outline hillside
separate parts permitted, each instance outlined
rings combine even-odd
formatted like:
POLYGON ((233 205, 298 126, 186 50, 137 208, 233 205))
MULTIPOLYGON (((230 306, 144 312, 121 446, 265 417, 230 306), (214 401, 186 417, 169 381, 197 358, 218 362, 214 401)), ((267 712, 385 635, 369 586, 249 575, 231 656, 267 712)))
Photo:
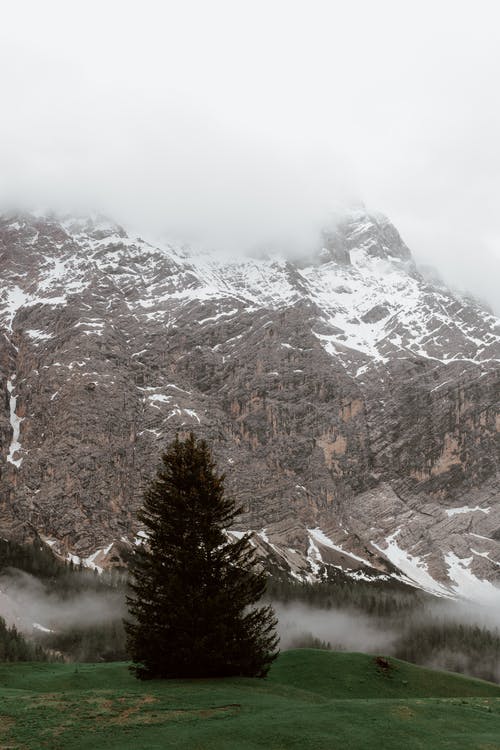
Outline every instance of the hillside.
POLYGON ((137 541, 136 513, 145 484, 155 471, 160 453, 176 431, 193 429, 211 442, 229 488, 245 508, 237 530, 252 529, 254 545, 279 568, 305 580, 319 577, 324 566, 341 567, 353 578, 395 576, 438 594, 494 598, 500 573, 499 430, 500 377, 498 321, 485 307, 422 275, 395 227, 385 217, 355 210, 320 236, 316 247, 304 248, 303 258, 270 253, 257 257, 229 257, 164 243, 151 244, 102 217, 81 218, 23 214, 0 218, 0 381, 5 403, 0 413, 0 524, 5 535, 23 539, 38 531, 60 553, 99 567, 120 564, 125 548, 137 541))
POLYGON ((0 666, 0 693, 2 700, 1 743, 5 747, 29 750, 83 750, 100 747, 141 750, 170 747, 203 750, 281 750, 285 749, 328 750, 335 747, 364 750, 375 747, 385 750, 432 748, 436 750, 495 749, 500 731, 500 686, 445 673, 432 672, 392 659, 388 675, 368 656, 360 654, 334 654, 304 650, 283 653, 265 681, 244 679, 139 682, 129 675, 125 664, 89 665, 80 666, 31 664, 0 666))

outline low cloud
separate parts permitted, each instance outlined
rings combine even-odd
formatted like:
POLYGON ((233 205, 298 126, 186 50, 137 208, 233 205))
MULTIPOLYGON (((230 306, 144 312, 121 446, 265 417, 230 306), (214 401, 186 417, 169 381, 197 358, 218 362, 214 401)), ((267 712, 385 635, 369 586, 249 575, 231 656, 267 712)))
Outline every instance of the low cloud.
POLYGON ((29 574, 16 569, 9 569, 0 576, 0 614, 6 621, 9 626, 15 625, 19 631, 30 634, 35 624, 51 630, 65 630, 73 627, 86 628, 119 619, 125 615, 125 604, 123 594, 106 590, 100 592, 86 591, 65 596, 49 591, 41 581, 29 574))
POLYGON ((379 620, 360 613, 356 613, 343 610, 327 610, 315 607, 311 607, 296 602, 287 604, 280 603, 273 605, 279 622, 278 629, 281 649, 292 648, 304 642, 311 636, 329 645, 334 650, 390 653, 398 633, 385 623, 383 628, 379 620))
MULTIPOLYGON (((367 614, 354 608, 328 609, 293 601, 287 603, 275 602, 273 606, 277 615, 281 649, 304 647, 328 647, 335 650, 397 656, 424 666, 461 672, 486 679, 500 682, 500 660, 499 653, 500 637, 498 613, 496 607, 478 605, 473 608, 466 602, 430 599, 412 608, 408 599, 384 616, 367 614)), ((397 605, 397 594, 392 602, 397 605)))
POLYGON ((427 0, 411 9, 393 0, 344 4, 320 2, 312 8, 279 0, 272 4, 255 1, 244 12, 228 1, 147 4, 143 12, 129 0, 67 4, 60 0, 28 1, 4 8, 0 33, 0 73, 4 114, 0 122, 0 205, 103 212, 153 240, 158 236, 219 247, 233 253, 265 246, 305 253, 335 205, 359 201, 391 217, 418 260, 436 266, 445 279, 484 298, 500 312, 496 282, 500 273, 499 166, 498 134, 500 111, 494 92, 499 75, 498 4, 485 0, 479 13, 448 0, 438 5, 427 0))

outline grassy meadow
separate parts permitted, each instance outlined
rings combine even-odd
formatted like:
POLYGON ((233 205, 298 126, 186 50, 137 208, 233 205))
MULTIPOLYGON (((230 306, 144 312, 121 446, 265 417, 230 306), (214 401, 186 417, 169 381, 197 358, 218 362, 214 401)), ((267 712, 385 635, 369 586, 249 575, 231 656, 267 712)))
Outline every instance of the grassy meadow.
POLYGON ((500 686, 449 673, 428 670, 394 659, 385 660, 366 655, 307 649, 283 652, 265 680, 249 679, 137 681, 129 672, 125 663, 84 664, 22 663, 0 665, 0 750, 101 750, 241 750, 369 750, 500 750, 500 686))

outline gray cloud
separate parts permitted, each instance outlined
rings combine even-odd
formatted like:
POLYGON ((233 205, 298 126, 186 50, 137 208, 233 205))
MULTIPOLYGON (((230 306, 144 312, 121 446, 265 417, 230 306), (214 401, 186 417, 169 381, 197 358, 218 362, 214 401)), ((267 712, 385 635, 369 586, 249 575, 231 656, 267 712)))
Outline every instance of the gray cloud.
POLYGON ((297 602, 286 603, 277 603, 273 605, 278 618, 278 633, 280 637, 280 648, 284 650, 295 647, 309 635, 331 645, 332 650, 358 651, 390 653, 398 635, 397 628, 390 627, 387 622, 382 623, 375 618, 361 613, 347 610, 328 610, 310 606, 297 602))
POLYGON ((375 654, 398 655, 428 666, 462 672, 487 679, 500 681, 500 662, 497 649, 499 618, 495 607, 482 605, 471 608, 470 602, 431 599, 417 608, 404 608, 385 617, 366 614, 353 608, 337 609, 327 609, 316 606, 309 606, 299 601, 275 602, 273 606, 278 617, 278 628, 281 649, 315 646, 318 640, 334 650, 357 651, 375 654), (426 633, 419 646, 415 649, 414 638, 426 633), (411 653, 407 657, 408 646, 411 653))
POLYGON ((0 75, 3 109, 0 125, 0 203, 103 211, 145 234, 160 234, 237 249, 271 242, 285 246, 306 246, 333 206, 357 199, 392 218, 419 260, 435 265, 450 282, 483 296, 500 311, 496 286, 500 273, 500 149, 498 141, 500 110, 496 90, 500 69, 499 10, 494 0, 484 0, 479 6, 446 0, 436 5, 428 0, 411 6, 390 0, 343 3, 257 2, 244 6, 224 0, 202 1, 76 3, 24 1, 4 8, 0 33, 0 75))
POLYGON ((126 612, 124 598, 122 593, 106 591, 85 591, 65 597, 55 592, 49 592, 40 580, 25 572, 15 569, 7 569, 0 577, 0 614, 9 625, 14 625, 21 631, 31 635, 35 623, 45 628, 58 631, 73 627, 86 628, 107 622, 119 620, 126 612))

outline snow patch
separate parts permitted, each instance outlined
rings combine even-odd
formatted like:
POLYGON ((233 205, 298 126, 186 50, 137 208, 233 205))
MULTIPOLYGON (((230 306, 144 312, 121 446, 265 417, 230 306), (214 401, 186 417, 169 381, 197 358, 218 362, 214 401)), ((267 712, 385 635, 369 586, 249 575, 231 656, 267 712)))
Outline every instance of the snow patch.
POLYGON ((213 316, 202 319, 198 321, 198 325, 202 325, 208 322, 214 322, 224 317, 232 317, 240 311, 236 308, 233 309, 226 312, 221 312, 213 316))
POLYGON ((195 411, 190 409, 184 408, 183 410, 186 414, 192 418, 197 420, 200 425, 201 422, 200 418, 198 415, 195 411))
POLYGON ((172 388, 184 393, 189 394, 187 395, 192 395, 191 392, 184 389, 174 384, 170 383, 169 383, 164 387, 168 388, 172 388))
POLYGON ((401 527, 392 534, 386 538, 386 547, 385 549, 371 541, 372 546, 377 549, 396 567, 404 573, 403 577, 408 583, 438 596, 448 597, 452 596, 449 589, 445 586, 439 583, 429 574, 427 566, 423 560, 417 556, 412 555, 398 546, 396 539, 401 532, 401 527))
POLYGON ((142 530, 139 530, 135 536, 134 541, 135 546, 139 546, 143 544, 147 541, 149 537, 148 533, 142 530))
POLYGON ((334 544, 331 539, 325 535, 323 531, 319 528, 307 529, 309 534, 314 537, 315 541, 342 554, 350 557, 357 561, 362 563, 366 566, 371 567, 369 562, 353 553, 347 551, 342 548, 342 546, 334 544))
POLYGON ((454 553, 450 551, 444 557, 446 563, 448 567, 448 573, 449 577, 454 583, 452 587, 455 593, 460 596, 474 602, 488 604, 500 604, 500 589, 487 580, 477 578, 469 569, 474 557, 464 558, 460 558, 454 553))
POLYGON ((235 537, 239 540, 245 536, 248 532, 245 532, 231 529, 227 531, 229 532, 228 533, 235 537))
POLYGON ((41 330, 37 329, 29 329, 25 331, 26 335, 33 340, 47 340, 53 337, 52 335, 41 330))
POLYGON ((311 570, 314 577, 319 577, 321 566, 323 562, 320 551, 315 542, 314 537, 311 533, 309 536, 309 544, 306 558, 311 570))
POLYGON ((34 622, 35 623, 32 623, 33 628, 42 632, 47 633, 51 633, 56 632, 56 631, 49 629, 38 623, 34 622))
POLYGON ((7 294, 7 312, 9 317, 7 324, 8 331, 12 333, 13 331, 13 322, 18 310, 28 301, 29 297, 19 286, 14 286, 7 294))
POLYGON ((23 458, 14 459, 14 455, 21 450, 21 445, 19 441, 20 433, 20 426, 23 418, 18 417, 16 413, 17 403, 17 398, 14 394, 14 387, 13 382, 15 379, 15 374, 9 379, 7 381, 7 389, 9 394, 10 416, 10 422, 12 429, 12 437, 7 458, 7 460, 17 468, 21 466, 23 458))
POLYGON ((449 518, 455 515, 476 512, 481 512, 487 515, 489 514, 491 509, 490 507, 486 508, 482 508, 478 506, 472 508, 465 506, 462 507, 449 509, 445 509, 445 512, 449 518))
POLYGON ((155 402, 164 403, 168 403, 171 401, 171 397, 161 394, 152 394, 147 397, 149 401, 153 402, 153 406, 155 402))
POLYGON ((359 570, 354 571, 345 571, 347 575, 351 578, 355 580, 360 580, 371 583, 376 582, 382 581, 386 581, 390 580, 390 576, 386 574, 374 575, 371 576, 359 570))

